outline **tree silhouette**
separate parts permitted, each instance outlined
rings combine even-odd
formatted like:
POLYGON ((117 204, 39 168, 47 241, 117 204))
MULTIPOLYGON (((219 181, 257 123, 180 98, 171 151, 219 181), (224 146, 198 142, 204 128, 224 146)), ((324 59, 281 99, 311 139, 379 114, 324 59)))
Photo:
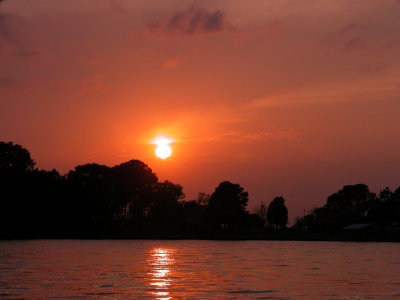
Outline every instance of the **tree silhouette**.
POLYGON ((283 197, 275 197, 271 203, 269 204, 267 212, 267 217, 268 223, 273 225, 277 228, 282 228, 286 226, 288 222, 288 211, 284 203, 285 201, 283 197))
POLYGON ((77 218, 82 221, 85 220, 89 223, 89 220, 107 219, 111 219, 118 214, 119 207, 113 204, 112 199, 113 199, 111 183, 109 179, 111 170, 108 166, 93 163, 76 166, 74 170, 69 172, 67 176, 68 192, 70 195, 70 203, 69 210, 72 217, 77 218))
POLYGON ((385 189, 381 190, 378 198, 376 198, 371 208, 368 212, 368 218, 370 221, 385 227, 391 227, 394 223, 400 224, 400 187, 393 193, 387 186, 385 189))
POLYGON ((169 181, 165 181, 156 184, 153 188, 152 193, 152 200, 149 206, 149 217, 152 224, 159 229, 163 229, 172 228, 177 229, 177 227, 181 221, 180 210, 180 205, 179 200, 183 199, 184 195, 182 186, 169 181))
POLYGON ((13 142, 0 142, 0 172, 7 172, 8 174, 13 173, 17 173, 18 174, 33 170, 35 163, 31 158, 28 150, 17 144, 13 144, 13 142))
POLYGON ((243 188, 238 184, 234 184, 228 181, 225 181, 220 183, 211 196, 208 203, 208 212, 211 218, 215 225, 220 226, 223 224, 227 224, 229 229, 236 227, 243 220, 243 216, 247 214, 246 209, 247 204, 248 200, 248 192, 245 192, 243 188))
MULTIPOLYGON (((239 234, 259 232, 263 231, 264 215, 270 224, 277 228, 285 227, 288 221, 288 213, 283 196, 274 198, 265 212, 265 205, 261 204, 259 216, 247 213, 248 194, 240 185, 225 181, 221 182, 210 196, 201 192, 196 200, 182 202, 184 195, 182 186, 169 181, 159 182, 157 177, 146 164, 138 160, 132 160, 113 167, 93 163, 77 166, 66 175, 62 176, 55 170, 49 171, 37 169, 29 151, 19 145, 9 142, 0 142, 0 238, 64 237, 131 237, 158 234, 194 234, 202 237, 221 229, 239 234)), ((393 191, 388 188, 381 190, 378 197, 364 184, 346 186, 328 197, 325 205, 316 208, 302 218, 297 219, 295 228, 318 233, 317 237, 332 233, 334 238, 345 226, 355 223, 372 223, 371 231, 398 239, 400 219, 400 187, 393 191)))
POLYGON ((342 189, 328 197, 325 205, 321 207, 316 208, 310 213, 302 218, 299 218, 296 223, 296 227, 302 228, 310 231, 333 232, 339 231, 344 227, 356 223, 367 223, 371 221, 374 214, 378 215, 379 200, 374 193, 370 193, 368 186, 364 184, 357 184, 344 186, 342 189))
POLYGON ((115 230, 130 230, 141 228, 143 221, 145 211, 149 204, 152 196, 153 188, 158 180, 156 176, 146 164, 138 160, 133 160, 117 165, 112 168, 94 163, 77 166, 74 170, 69 172, 67 178, 67 192, 70 196, 70 200, 68 208, 71 219, 76 229, 80 227, 86 229, 87 232, 98 231, 109 231, 111 227, 115 230))
POLYGON ((6 232, 1 232, 1 236, 8 235, 29 235, 34 233, 38 234, 44 230, 52 230, 55 220, 59 220, 61 210, 66 207, 61 208, 61 203, 65 203, 61 192, 63 183, 63 179, 56 170, 48 171, 34 169, 35 164, 28 150, 17 144, 10 142, 0 142, 0 215, 1 229, 7 228, 6 232))
POLYGON ((7 227, 10 232, 16 231, 20 232, 23 231, 24 225, 30 221, 34 217, 32 209, 33 205, 32 200, 32 178, 31 174, 35 164, 30 155, 29 151, 19 145, 12 142, 0 142, 0 223, 0 231, 7 227))
POLYGON ((368 186, 364 184, 358 184, 354 185, 348 185, 343 187, 342 189, 328 197, 326 207, 330 212, 334 213, 338 213, 342 214, 344 218, 349 218, 349 222, 355 222, 362 221, 367 214, 370 208, 376 197, 375 194, 370 192, 368 186))
POLYGON ((113 167, 110 173, 110 180, 115 190, 115 196, 113 199, 114 204, 118 207, 119 215, 119 219, 134 220, 139 221, 142 219, 145 208, 149 205, 149 193, 158 181, 158 179, 149 166, 139 160, 132 160, 113 167))
POLYGON ((130 161, 114 166, 111 173, 112 179, 116 185, 122 188, 132 190, 144 187, 143 186, 156 184, 158 181, 157 177, 149 166, 143 162, 139 160, 130 160, 130 161))

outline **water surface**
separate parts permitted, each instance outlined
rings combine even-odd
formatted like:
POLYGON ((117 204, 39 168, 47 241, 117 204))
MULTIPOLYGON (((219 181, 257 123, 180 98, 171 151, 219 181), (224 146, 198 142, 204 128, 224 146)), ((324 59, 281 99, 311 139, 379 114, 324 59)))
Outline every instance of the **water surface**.
POLYGON ((0 241, 0 298, 25 298, 29 299, 46 298, 134 299, 400 299, 400 244, 392 243, 350 243, 328 242, 262 241, 188 241, 120 240, 36 240, 32 241, 0 241))

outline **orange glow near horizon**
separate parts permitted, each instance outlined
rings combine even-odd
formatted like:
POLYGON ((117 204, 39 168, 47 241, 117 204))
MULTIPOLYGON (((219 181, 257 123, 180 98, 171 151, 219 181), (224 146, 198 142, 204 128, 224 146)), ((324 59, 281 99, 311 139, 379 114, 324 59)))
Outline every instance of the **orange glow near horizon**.
POLYGON ((260 201, 270 202, 276 195, 284 195, 291 220, 305 211, 324 204, 327 196, 347 184, 366 183, 374 193, 387 186, 395 190, 398 186, 400 139, 400 41, 398 31, 400 24, 400 2, 376 0, 360 1, 257 1, 250 6, 247 1, 200 1, 194 5, 187 1, 159 1, 156 5, 148 1, 99 0, 95 7, 92 0, 70 1, 53 0, 49 6, 40 1, 36 6, 27 0, 2 0, 0 7, 0 51, 0 135, 2 141, 12 141, 29 150, 37 168, 66 174, 79 164, 96 163, 111 167, 137 158, 148 165, 161 181, 168 180, 183 186, 186 200, 195 200, 199 192, 212 193, 219 183, 226 180, 240 184, 249 194, 248 210, 258 209, 260 201))

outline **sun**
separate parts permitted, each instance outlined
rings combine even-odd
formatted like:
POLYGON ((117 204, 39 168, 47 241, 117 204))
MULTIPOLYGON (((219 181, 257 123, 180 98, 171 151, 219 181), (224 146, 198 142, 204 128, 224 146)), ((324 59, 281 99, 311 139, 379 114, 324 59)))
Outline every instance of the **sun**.
POLYGON ((172 154, 172 149, 170 145, 168 145, 175 141, 174 140, 170 138, 168 138, 164 136, 158 136, 152 140, 152 144, 156 144, 155 155, 158 157, 162 159, 165 159, 171 156, 172 154))
POLYGON ((172 148, 167 144, 161 144, 156 147, 155 152, 156 156, 162 159, 165 159, 171 156, 172 152, 172 148))

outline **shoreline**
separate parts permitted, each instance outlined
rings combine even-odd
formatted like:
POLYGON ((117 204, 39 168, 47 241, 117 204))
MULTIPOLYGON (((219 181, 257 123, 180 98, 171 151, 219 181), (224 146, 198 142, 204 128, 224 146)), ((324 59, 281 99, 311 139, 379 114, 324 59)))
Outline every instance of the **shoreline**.
POLYGON ((222 241, 308 241, 312 242, 316 241, 333 242, 392 242, 396 243, 400 242, 400 236, 398 233, 378 235, 364 235, 349 233, 343 234, 341 233, 329 234, 291 233, 272 233, 262 234, 259 233, 255 234, 174 234, 64 234, 60 235, 50 234, 27 235, 22 234, 16 235, 5 235, 0 238, 1 241, 12 240, 38 240, 42 239, 63 240, 67 240, 71 239, 78 240, 199 240, 222 241))

